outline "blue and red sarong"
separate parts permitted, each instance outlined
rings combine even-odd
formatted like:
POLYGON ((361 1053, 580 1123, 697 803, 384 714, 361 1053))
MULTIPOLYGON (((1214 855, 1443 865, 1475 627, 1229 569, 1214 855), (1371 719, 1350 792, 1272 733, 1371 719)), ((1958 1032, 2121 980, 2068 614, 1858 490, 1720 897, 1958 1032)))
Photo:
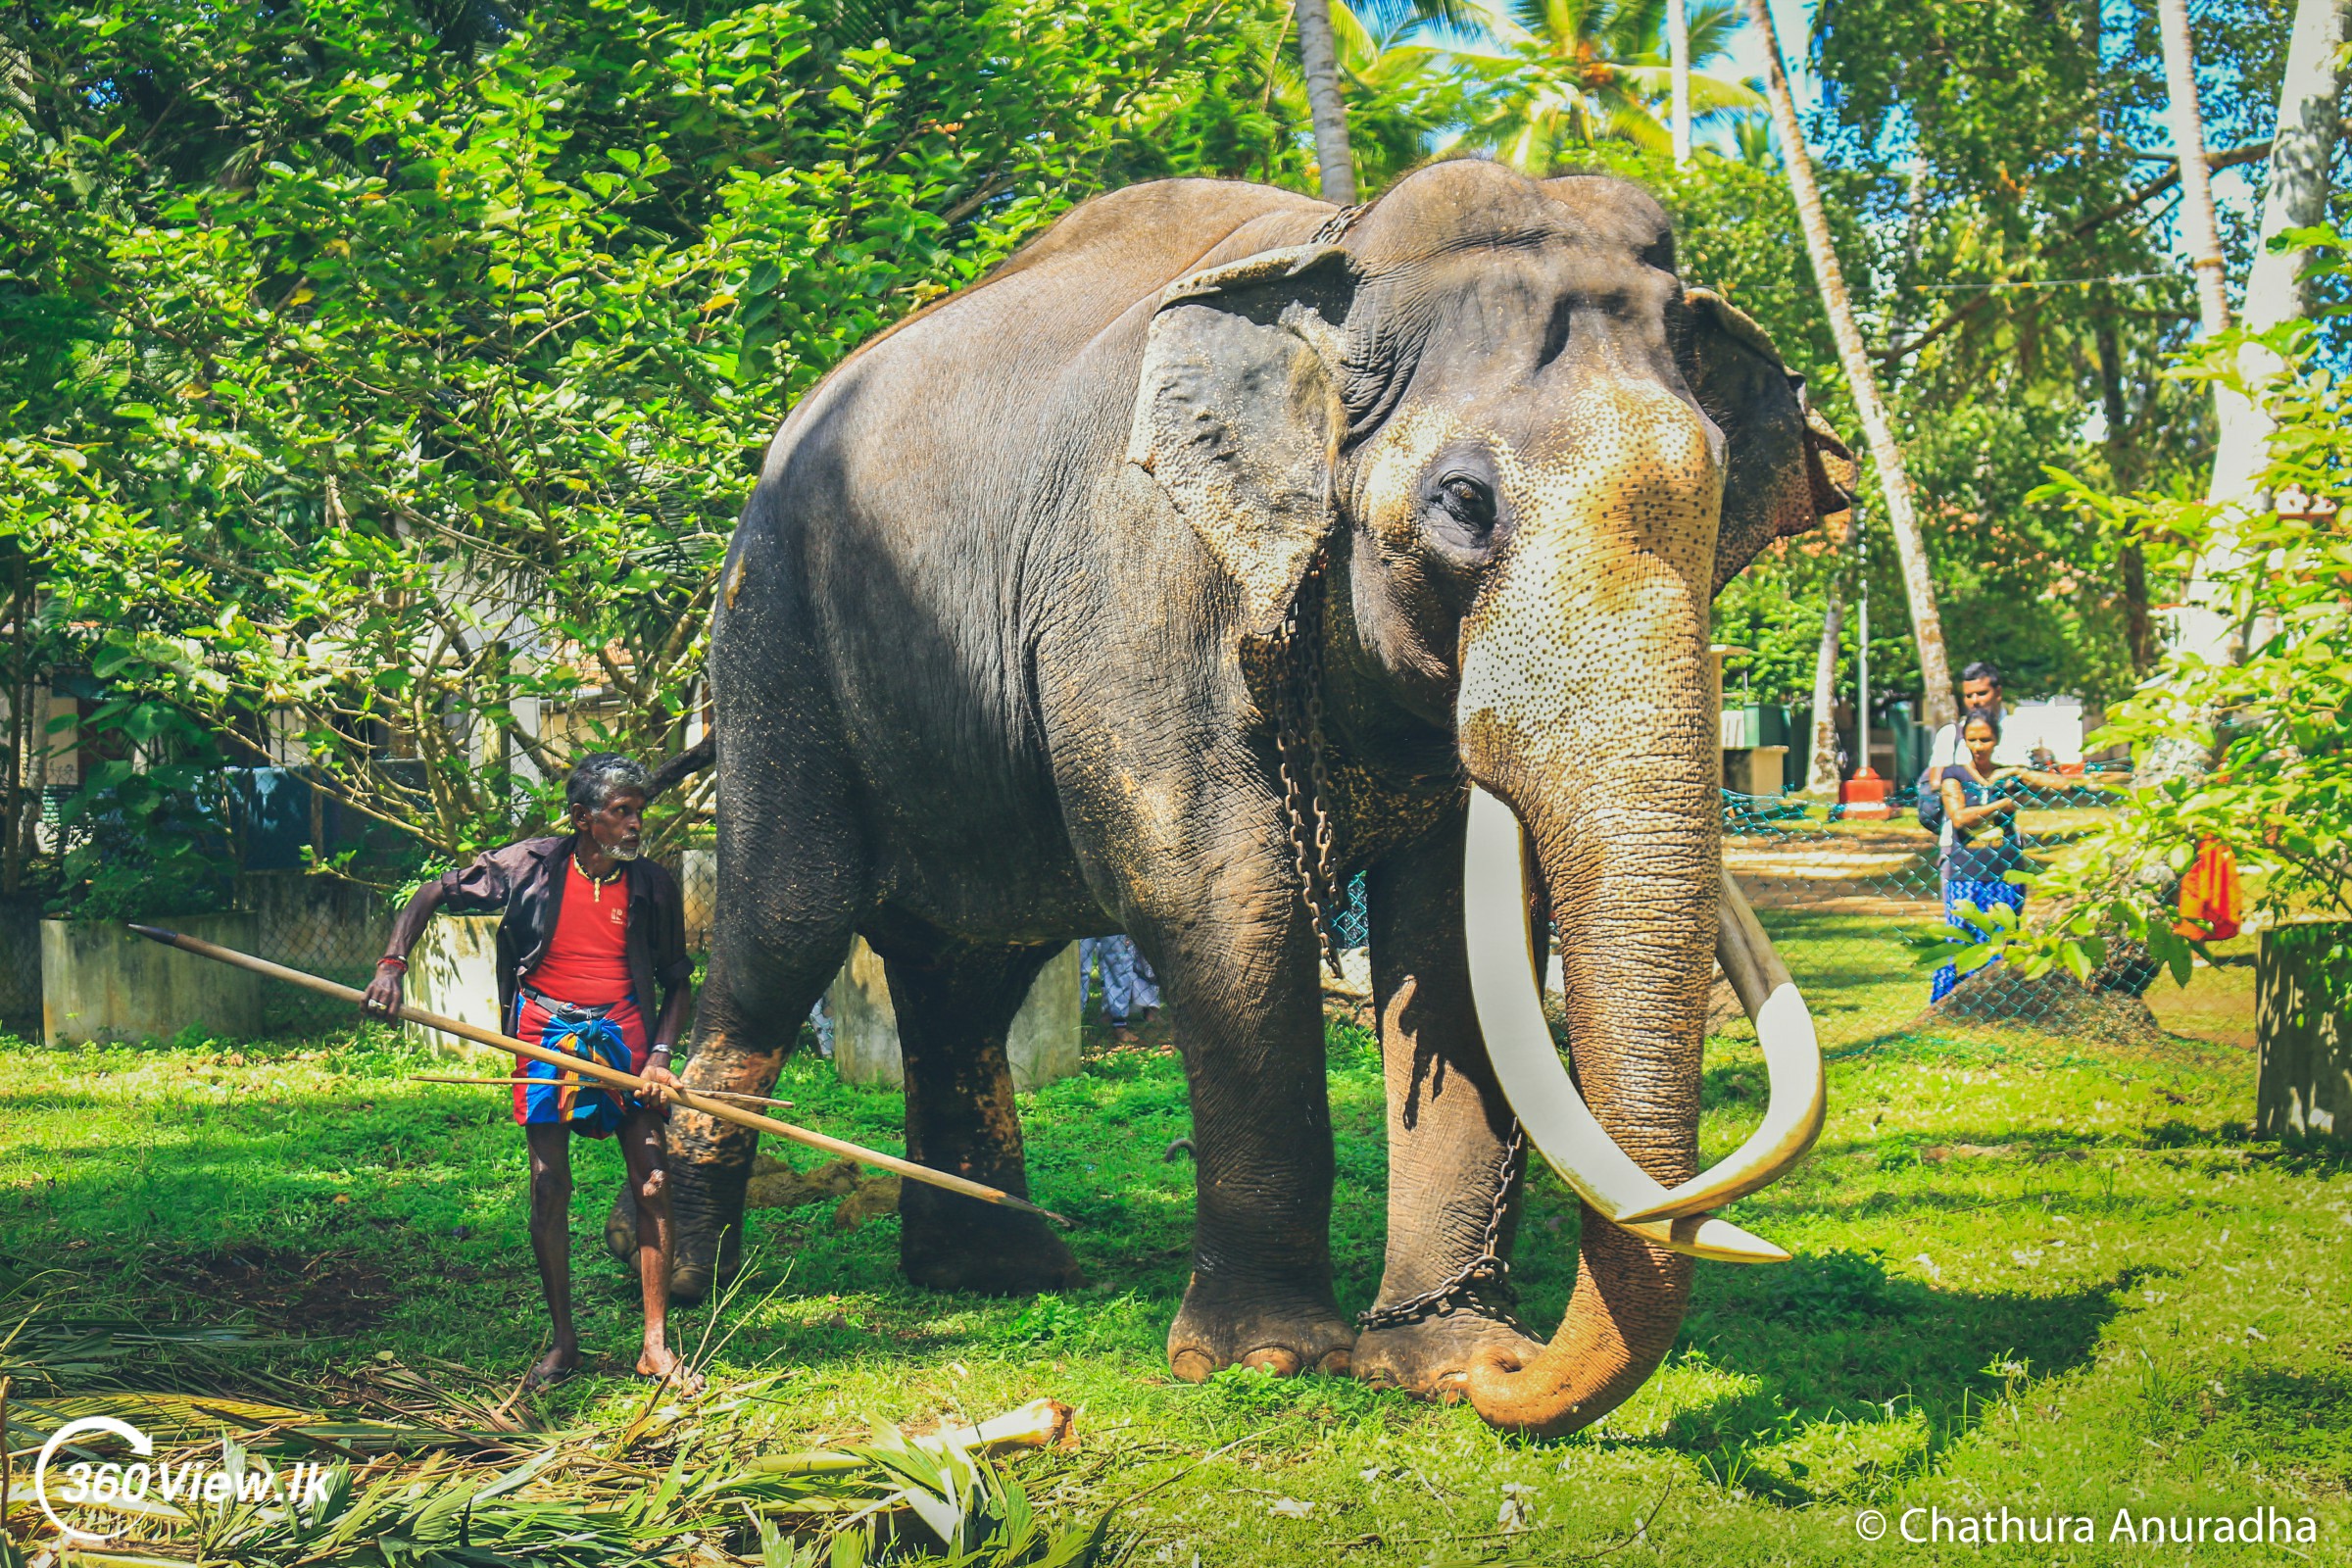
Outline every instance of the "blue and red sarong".
MULTIPOLYGON (((641 1106, 635 1097, 606 1087, 595 1080, 545 1062, 517 1057, 517 1077, 530 1080, 514 1086, 514 1119, 517 1125, 568 1125, 574 1133, 596 1139, 615 1135, 627 1114, 641 1106)), ((633 999, 615 1004, 599 1018, 565 1021, 533 999, 519 995, 514 1005, 514 1036, 569 1055, 582 1057, 636 1074, 643 1073, 650 1057, 650 1029, 633 999)))

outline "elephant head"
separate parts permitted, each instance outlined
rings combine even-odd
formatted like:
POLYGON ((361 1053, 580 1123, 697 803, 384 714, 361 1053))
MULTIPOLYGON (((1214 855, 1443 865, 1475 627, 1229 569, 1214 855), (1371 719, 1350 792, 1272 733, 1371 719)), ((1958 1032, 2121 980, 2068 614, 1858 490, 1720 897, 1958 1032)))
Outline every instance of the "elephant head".
POLYGON ((1776 1178, 1808 1147, 1821 1122, 1820 1064, 1802 1005, 1721 867, 1717 691, 1707 644, 1712 594, 1768 543, 1846 507, 1851 457, 1815 417, 1763 331, 1718 297, 1678 278, 1667 216, 1637 187, 1599 177, 1532 181, 1496 165, 1461 162, 1421 170, 1338 232, 1206 268, 1167 288, 1152 319, 1129 447, 1231 574, 1244 633, 1272 634, 1317 555, 1330 561, 1336 612, 1325 658, 1350 666, 1404 721, 1447 738, 1472 788, 1464 903, 1478 1018, 1505 1093, 1535 1145, 1588 1201, 1577 1293, 1553 1344, 1522 1365, 1496 1354, 1472 1369, 1471 1399, 1495 1424, 1552 1434, 1593 1421, 1640 1386, 1671 1347, 1689 1297, 1691 1254, 1759 1261, 1786 1255, 1706 1211, 1776 1178), (1723 1167, 1697 1175, 1700 1054, 1711 963, 1719 955, 1764 1035, 1775 1087, 1764 1129, 1723 1167), (1554 1052, 1538 1004, 1521 867, 1536 871, 1560 934, 1574 1081, 1554 1052))

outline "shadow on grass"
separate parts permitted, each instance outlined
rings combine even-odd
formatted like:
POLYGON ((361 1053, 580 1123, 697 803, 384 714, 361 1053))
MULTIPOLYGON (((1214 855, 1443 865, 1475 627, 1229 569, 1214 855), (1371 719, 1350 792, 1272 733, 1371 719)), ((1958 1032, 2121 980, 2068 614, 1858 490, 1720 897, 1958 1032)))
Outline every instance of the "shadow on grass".
MULTIPOLYGON (((1703 1272, 1677 1348, 1680 1359, 1739 1377, 1742 1391, 1675 1414, 1668 1432, 1652 1442, 1694 1453, 1723 1481, 1792 1505, 1820 1499, 1824 1488, 1806 1485, 1806 1464, 1767 1458, 1768 1451, 1800 1443, 1809 1429, 1837 1424, 1912 1421, 1925 1428, 1901 1446, 1901 1469, 1922 1470, 1980 1421, 1993 1402, 2090 1363, 2106 1326, 2124 1309, 2120 1298, 2154 1271, 2129 1268, 2103 1284, 2057 1295, 1945 1292, 1886 1272, 1879 1253, 1837 1250, 1802 1256, 1774 1269, 1703 1272)), ((1857 1465, 1866 1480, 1874 1460, 1857 1465)))

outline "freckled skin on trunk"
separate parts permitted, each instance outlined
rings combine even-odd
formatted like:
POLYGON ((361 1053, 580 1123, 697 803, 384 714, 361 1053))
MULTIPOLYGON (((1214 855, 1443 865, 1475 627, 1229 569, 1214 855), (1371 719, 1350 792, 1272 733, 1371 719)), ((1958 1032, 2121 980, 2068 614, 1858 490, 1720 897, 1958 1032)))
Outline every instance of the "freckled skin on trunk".
MULTIPOLYGON (((1548 523, 1529 526, 1465 625, 1461 739, 1471 776, 1513 808, 1532 843, 1559 930, 1564 1003, 1578 1085, 1602 1126, 1633 1160, 1669 1188, 1695 1174, 1703 1012, 1713 960, 1720 856, 1716 703, 1706 638, 1719 484, 1705 428, 1687 406, 1638 387, 1596 397, 1574 416, 1590 433, 1578 468, 1536 496, 1548 523)), ((1577 1290, 1550 1347, 1532 1359, 1505 1347, 1483 1351, 1470 1373, 1470 1399, 1495 1425, 1549 1436, 1590 1424, 1638 1388, 1670 1349, 1688 1304, 1692 1262, 1625 1233, 1587 1210, 1577 1290)))

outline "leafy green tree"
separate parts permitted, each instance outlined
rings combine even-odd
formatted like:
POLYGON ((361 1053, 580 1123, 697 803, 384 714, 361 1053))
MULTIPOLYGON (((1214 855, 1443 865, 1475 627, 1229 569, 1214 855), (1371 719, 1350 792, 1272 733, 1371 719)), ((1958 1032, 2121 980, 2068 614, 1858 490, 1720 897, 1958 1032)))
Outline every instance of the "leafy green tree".
MULTIPOLYGON (((2007 948, 2031 970, 2062 964, 2086 981, 2106 963, 2115 941, 2137 945, 2185 983, 2196 935, 2177 930, 2168 893, 2205 845, 2218 842, 2233 852, 2250 889, 2253 909, 2275 922, 2313 914, 2352 920, 2352 409, 2342 377, 2315 353, 2318 334, 2309 322, 2291 321, 2260 335, 2261 345, 2288 368, 2267 392, 2238 380, 2238 391, 2260 396, 2278 426, 2260 487, 2276 498, 2274 512, 2236 514, 2225 504, 2149 494, 2125 497, 2055 469, 2044 496, 2166 552, 2181 556, 2205 546, 2219 521, 2238 529, 2248 549, 2219 575, 2248 650, 2239 662, 2209 662, 2191 648, 2172 652, 2155 679, 2114 710, 2101 741, 2128 743, 2142 757, 2162 747, 2213 756, 2211 771, 2172 775, 2132 790, 2127 809, 2034 879, 2037 902, 2054 913, 2032 932, 2003 928, 1970 956, 1978 961, 2007 948), (2148 865, 2166 868, 2170 875, 2138 875, 2148 865)), ((2189 367, 2195 379, 2237 378, 2245 333, 2215 338, 2189 367)), ((2345 245, 2329 232, 2324 246, 2340 259, 2345 245)))
MULTIPOLYGON (((1475 86, 1433 33, 1433 25, 1447 25, 1446 8, 1375 0, 1359 9, 1332 0, 1330 11, 1338 73, 1345 89, 1348 133, 1358 193, 1375 195, 1428 158, 1467 114, 1475 86)), ((1303 76, 1287 52, 1277 50, 1269 60, 1269 112, 1302 137, 1311 118, 1303 76)))
POLYGON ((27 89, 0 105, 0 313, 24 332, 0 353, 0 440, 35 470, 72 475, 73 502, 9 512, 39 569, 38 615, 123 698, 93 724, 163 726, 160 712, 191 716, 241 760, 300 754, 342 805, 443 858, 552 817, 559 772, 587 747, 662 754, 683 741, 720 553, 768 437, 794 399, 874 331, 981 272, 1076 199, 1160 173, 1301 173, 1256 88, 1279 20, 1269 4, 1137 0, 1073 13, 1033 0, 866 8, 792 1, 722 6, 558 0, 521 10, 367 0, 186 11, 86 1, 0 11, 0 49, 27 89))

